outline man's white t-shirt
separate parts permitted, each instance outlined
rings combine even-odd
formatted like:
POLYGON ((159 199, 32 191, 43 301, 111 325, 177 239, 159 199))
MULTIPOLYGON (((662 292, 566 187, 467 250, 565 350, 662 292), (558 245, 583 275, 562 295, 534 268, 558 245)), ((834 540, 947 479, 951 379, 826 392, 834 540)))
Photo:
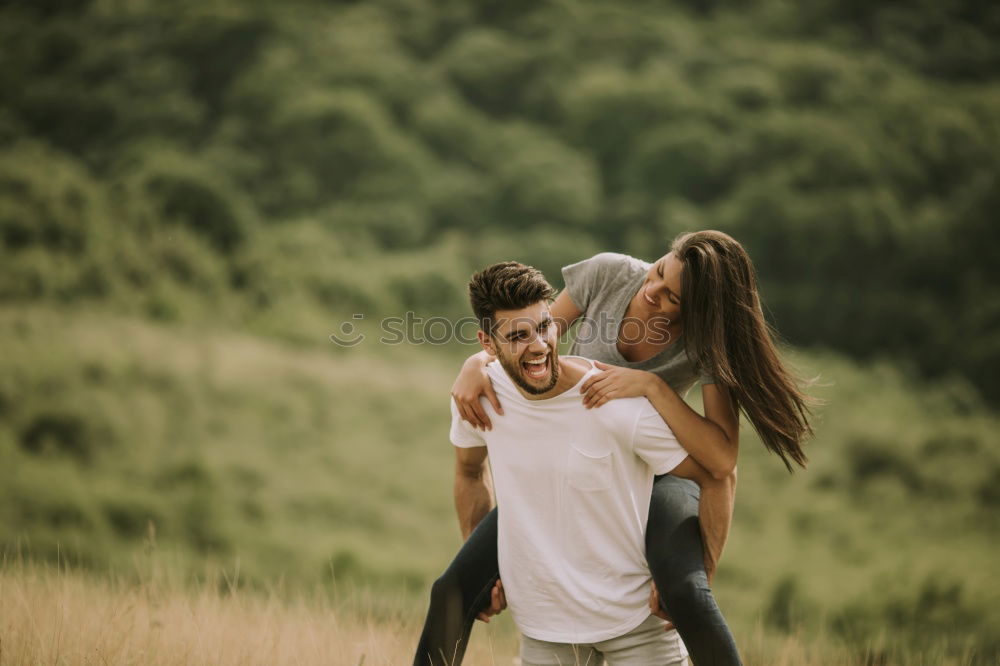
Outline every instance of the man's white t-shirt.
MULTIPOLYGON (((530 638, 558 643, 591 643, 611 639, 631 631, 649 616, 648 599, 652 579, 646 562, 644 538, 654 474, 668 473, 688 456, 658 413, 645 398, 616 399, 589 411, 583 405, 579 387, 597 369, 592 366, 578 384, 552 399, 526 400, 496 360, 486 367, 505 412, 501 417, 486 403, 493 430, 481 433, 461 419, 452 400, 451 442, 460 448, 487 446, 498 505, 498 545, 499 565, 509 607, 519 629, 530 638)), ((678 660, 687 654, 677 637, 678 660)))

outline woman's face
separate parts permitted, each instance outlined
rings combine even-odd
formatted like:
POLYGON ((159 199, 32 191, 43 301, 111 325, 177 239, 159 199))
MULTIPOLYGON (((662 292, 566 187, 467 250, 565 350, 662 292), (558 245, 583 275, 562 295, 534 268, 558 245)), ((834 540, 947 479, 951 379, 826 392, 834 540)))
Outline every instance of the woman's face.
POLYGON ((652 264, 647 274, 646 278, 637 295, 637 303, 640 308, 645 308, 650 316, 666 318, 672 321, 678 321, 680 317, 681 305, 680 301, 682 264, 672 252, 667 254, 652 264))

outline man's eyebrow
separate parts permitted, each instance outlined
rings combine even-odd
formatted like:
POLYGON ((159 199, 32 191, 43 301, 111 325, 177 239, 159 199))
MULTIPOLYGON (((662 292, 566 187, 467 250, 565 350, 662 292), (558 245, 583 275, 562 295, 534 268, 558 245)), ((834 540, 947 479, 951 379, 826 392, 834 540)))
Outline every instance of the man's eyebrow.
MULTIPOLYGON (((503 336, 505 340, 510 341, 513 336, 526 332, 525 329, 516 329, 509 332, 503 336)), ((540 321, 538 326, 532 328, 539 328, 545 325, 550 325, 553 321, 551 315, 548 315, 540 321)))
POLYGON ((506 341, 510 341, 514 335, 520 335, 525 329, 514 329, 503 336, 506 341))

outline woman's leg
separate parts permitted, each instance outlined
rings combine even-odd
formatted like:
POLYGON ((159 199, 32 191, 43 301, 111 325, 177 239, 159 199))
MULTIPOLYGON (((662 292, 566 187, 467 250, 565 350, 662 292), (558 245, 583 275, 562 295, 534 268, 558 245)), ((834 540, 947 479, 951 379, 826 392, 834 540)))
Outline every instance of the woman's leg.
POLYGON ((476 527, 445 572, 432 586, 430 606, 414 661, 414 666, 456 666, 461 663, 476 615, 488 604, 492 589, 499 575, 497 551, 497 509, 493 509, 476 527))
POLYGON ((690 657, 695 666, 727 666, 741 663, 734 639, 709 587, 704 567, 702 542, 698 518, 699 487, 692 481, 663 474, 655 479, 646 533, 647 560, 664 608, 670 616, 689 652, 690 657))

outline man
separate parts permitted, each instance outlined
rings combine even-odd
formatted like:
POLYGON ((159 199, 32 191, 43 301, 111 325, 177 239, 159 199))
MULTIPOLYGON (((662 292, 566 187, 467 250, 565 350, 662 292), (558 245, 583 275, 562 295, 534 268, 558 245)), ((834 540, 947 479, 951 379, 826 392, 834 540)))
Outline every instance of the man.
POLYGON ((598 410, 585 409, 575 389, 596 369, 586 358, 558 356, 557 332, 547 304, 556 293, 537 270, 512 261, 485 268, 470 280, 470 298, 480 325, 478 340, 498 360, 487 367, 495 389, 505 407, 504 415, 492 414, 493 429, 482 433, 461 419, 453 402, 451 436, 456 452, 455 501, 463 534, 466 538, 491 507, 484 465, 489 454, 499 511, 498 540, 499 572, 513 618, 522 634, 521 659, 524 666, 587 663, 654 665, 684 663, 686 651, 675 631, 663 632, 663 622, 652 616, 647 601, 652 581, 645 560, 644 532, 654 474, 672 473, 704 483, 702 501, 711 501, 710 475, 689 457, 645 397, 613 400, 598 410))

